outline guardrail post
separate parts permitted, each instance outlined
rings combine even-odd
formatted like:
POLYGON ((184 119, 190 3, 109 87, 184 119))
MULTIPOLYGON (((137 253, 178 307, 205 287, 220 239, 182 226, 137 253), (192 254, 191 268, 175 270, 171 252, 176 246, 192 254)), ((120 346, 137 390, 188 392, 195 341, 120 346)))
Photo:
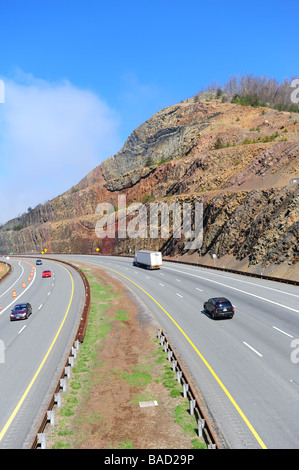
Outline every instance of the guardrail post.
POLYGON ((54 403, 56 403, 58 407, 61 407, 61 396, 59 392, 55 394, 54 395, 54 403))
POLYGON ((168 352, 168 359, 170 362, 173 355, 173 353, 170 349, 168 352))
POLYGON ((70 356, 69 355, 68 362, 70 365, 71 366, 75 365, 74 364, 74 357, 70 356))
POLYGON ((175 371, 177 365, 177 361, 175 360, 173 360, 172 363, 172 370, 175 371))
POLYGON ((47 417, 50 422, 51 425, 54 426, 54 411, 52 410, 48 411, 47 412, 47 417))
POLYGON ((70 366, 66 366, 65 369, 65 375, 68 377, 66 378, 70 378, 70 373, 71 369, 70 366))
POLYGON ((66 391, 66 379, 60 379, 60 385, 64 392, 66 391))
POLYGON ((202 437, 203 433, 203 429, 205 424, 205 420, 203 419, 199 419, 198 422, 198 436, 201 437, 202 437))
POLYGON ((75 347, 72 347, 72 351, 71 349, 73 357, 76 358, 76 355, 77 351, 75 347))
POLYGON ((177 371, 177 380, 180 384, 181 383, 182 373, 182 371, 177 371))
POLYGON ((165 337, 162 335, 161 334, 160 340, 161 346, 163 346, 165 337))
POLYGON ((37 435, 38 439, 38 443, 41 445, 41 449, 46 449, 46 437, 45 433, 38 433, 37 435))
POLYGON ((164 352, 166 353, 168 349, 168 345, 167 341, 164 345, 164 352))
POLYGON ((194 415, 195 403, 196 403, 195 399, 191 399, 189 403, 190 403, 190 415, 194 415))
POLYGON ((184 385, 183 383, 183 395, 185 399, 187 397, 187 393, 189 389, 189 384, 185 383, 184 385))
POLYGON ((77 339, 75 342, 75 347, 78 352, 79 349, 79 342, 77 339))

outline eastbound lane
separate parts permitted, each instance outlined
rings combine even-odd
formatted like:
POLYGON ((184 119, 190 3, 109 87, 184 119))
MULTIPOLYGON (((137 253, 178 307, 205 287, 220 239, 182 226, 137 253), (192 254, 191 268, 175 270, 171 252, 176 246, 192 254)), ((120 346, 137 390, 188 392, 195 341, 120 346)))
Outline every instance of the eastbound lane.
POLYGON ((35 266, 35 260, 25 260, 9 261, 13 268, 10 276, 0 283, 0 301, 2 309, 0 313, 0 339, 5 346, 4 359, 0 364, 0 448, 25 448, 30 446, 60 375, 78 327, 85 299, 85 290, 81 279, 76 271, 59 263, 45 260, 42 266, 35 266), (14 304, 20 302, 31 302, 33 312, 29 319, 13 322, 9 320, 10 311, 14 304), (41 274, 44 269, 51 269, 53 277, 43 279, 41 274), (12 290, 16 291, 17 298, 12 299, 12 290), (33 263, 33 275, 28 282, 32 267, 33 263), (26 287, 22 287, 25 281, 26 287))
POLYGON ((299 293, 297 287, 205 269, 165 262, 161 271, 149 271, 131 266, 133 260, 119 257, 71 256, 71 258, 104 267, 108 273, 115 275, 140 297, 150 309, 184 361, 206 400, 208 410, 215 419, 224 435, 229 446, 233 448, 298 448, 299 418, 299 374, 298 365, 291 360, 292 340, 299 338, 299 293), (213 296, 227 296, 235 306, 235 316, 232 320, 214 321, 202 312, 203 302, 213 296))

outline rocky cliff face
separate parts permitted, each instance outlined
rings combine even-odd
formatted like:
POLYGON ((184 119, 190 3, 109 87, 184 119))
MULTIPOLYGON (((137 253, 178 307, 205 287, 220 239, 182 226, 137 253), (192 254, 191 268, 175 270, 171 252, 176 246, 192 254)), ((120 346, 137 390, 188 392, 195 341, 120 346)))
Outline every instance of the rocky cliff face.
POLYGON ((218 264, 246 269, 276 271, 286 276, 298 269, 299 199, 299 185, 296 180, 299 176, 299 115, 264 108, 246 107, 217 100, 195 102, 190 100, 160 111, 136 129, 129 137, 121 150, 92 171, 75 186, 65 193, 21 216, 6 223, 0 232, 0 253, 15 252, 39 252, 46 247, 49 252, 75 252, 92 253, 97 248, 103 253, 132 253, 139 248, 149 248, 162 250, 165 256, 177 257, 212 265, 212 255, 216 254, 218 264), (198 201, 203 203, 204 234, 202 247, 194 251, 184 251, 184 239, 175 239, 170 232, 169 238, 114 238, 99 239, 95 230, 99 217, 96 211, 98 204, 108 202, 114 207, 117 221, 119 195, 126 196, 126 205, 136 202, 146 203, 147 210, 151 202, 193 204, 198 201))

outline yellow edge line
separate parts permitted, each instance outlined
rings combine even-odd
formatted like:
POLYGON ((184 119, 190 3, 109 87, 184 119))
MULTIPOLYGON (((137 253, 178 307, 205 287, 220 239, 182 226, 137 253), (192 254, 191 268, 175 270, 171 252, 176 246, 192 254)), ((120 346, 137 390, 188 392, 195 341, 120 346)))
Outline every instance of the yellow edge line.
MULTIPOLYGON (((116 273, 126 279, 137 287, 141 290, 155 302, 164 312, 171 320, 176 326, 197 353, 206 366, 222 389, 242 418, 260 445, 264 449, 268 449, 264 443, 247 418, 231 395, 220 379, 212 368, 194 344, 178 324, 166 310, 160 305, 158 301, 153 298, 148 292, 136 283, 127 277, 117 271, 102 265, 94 264, 94 266, 102 267, 116 273)), ((93 264, 92 262, 88 264, 93 264)))
POLYGON ((29 384, 14 410, 7 421, 0 433, 0 441, 1 441, 19 410, 24 401, 32 387, 34 383, 46 361, 61 331, 67 317, 71 304, 73 297, 74 289, 74 285, 73 278, 70 272, 64 266, 60 265, 62 267, 67 271, 71 278, 72 285, 72 289, 71 296, 67 309, 61 324, 48 350, 41 363, 29 384))

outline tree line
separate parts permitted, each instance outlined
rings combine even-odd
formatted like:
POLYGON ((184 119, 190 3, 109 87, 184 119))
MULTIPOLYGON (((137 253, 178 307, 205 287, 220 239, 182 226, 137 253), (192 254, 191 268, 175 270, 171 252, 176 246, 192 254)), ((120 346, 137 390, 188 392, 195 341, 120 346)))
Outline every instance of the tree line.
POLYGON ((299 108, 298 104, 292 102, 292 93, 295 91, 291 84, 296 77, 287 78, 280 82, 276 79, 263 76, 249 75, 240 76, 231 76, 228 81, 221 85, 215 82, 213 82, 200 92, 216 92, 216 97, 226 101, 230 100, 231 102, 243 105, 256 106, 264 106, 273 108, 282 111, 299 112, 299 108))

